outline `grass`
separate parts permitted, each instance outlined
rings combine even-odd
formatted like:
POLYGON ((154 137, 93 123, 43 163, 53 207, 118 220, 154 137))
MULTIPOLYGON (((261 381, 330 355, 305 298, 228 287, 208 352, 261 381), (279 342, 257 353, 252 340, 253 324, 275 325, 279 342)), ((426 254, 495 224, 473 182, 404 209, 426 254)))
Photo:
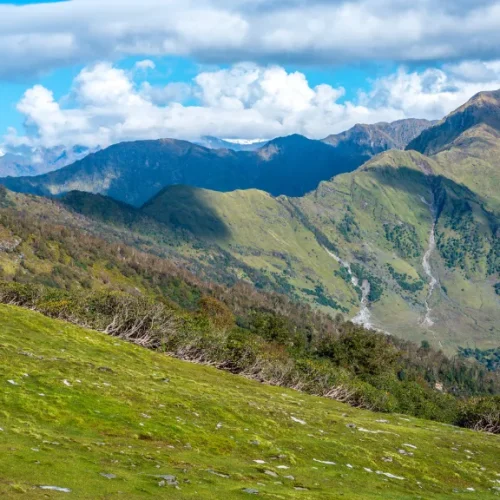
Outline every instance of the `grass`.
POLYGON ((105 335, 46 318, 37 313, 2 305, 0 309, 0 496, 4 498, 128 498, 238 499, 252 496, 243 490, 257 490, 259 497, 281 499, 401 499, 494 498, 500 485, 500 438, 417 419, 358 410, 336 402, 254 382, 206 367, 183 362, 128 344, 105 335), (68 488, 70 493, 41 490, 40 485, 68 488), (161 475, 175 476, 177 487, 162 483, 161 475))

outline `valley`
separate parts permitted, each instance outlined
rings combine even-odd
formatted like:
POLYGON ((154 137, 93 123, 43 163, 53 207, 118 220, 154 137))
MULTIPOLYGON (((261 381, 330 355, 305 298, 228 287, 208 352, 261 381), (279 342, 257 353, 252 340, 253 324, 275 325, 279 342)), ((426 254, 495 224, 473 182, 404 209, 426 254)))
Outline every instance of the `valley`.
POLYGON ((500 493, 500 0, 463 1, 335 0, 140 0, 0 0, 0 405, 0 498, 8 500, 245 500, 494 500, 500 493))
MULTIPOLYGON (((448 170, 449 155, 470 154, 474 161, 488 162, 487 172, 493 171, 495 163, 489 151, 473 146, 484 129, 482 118, 484 102, 491 106, 491 99, 478 97, 444 120, 454 121, 457 113, 469 113, 477 119, 455 135, 449 149, 442 145, 436 154, 428 156, 411 149, 413 144, 424 152, 421 138, 415 139, 405 151, 394 149, 379 154, 357 168, 348 163, 338 168, 351 171, 322 179, 316 188, 302 196, 275 195, 256 189, 232 190, 231 182, 221 185, 212 170, 209 186, 219 185, 220 190, 210 190, 182 184, 166 186, 145 203, 135 208, 111 201, 116 192, 118 201, 130 201, 126 177, 109 192, 110 198, 71 191, 59 199, 63 206, 86 217, 85 226, 95 234, 109 238, 121 238, 145 251, 175 258, 190 270, 227 285, 244 279, 261 289, 282 293, 334 315, 339 313, 363 325, 417 342, 425 340, 451 354, 460 346, 497 347, 499 339, 500 302, 494 286, 498 281, 499 266, 497 194, 486 186, 472 185, 466 176, 467 159, 448 170), (468 137, 465 153, 462 144, 464 135, 468 137)), ((195 154, 212 155, 206 158, 234 158, 236 154, 267 155, 271 150, 287 164, 286 156, 299 146, 305 156, 315 141, 293 137, 274 141, 253 152, 197 149, 176 142, 156 143, 155 148, 179 148, 193 160, 195 154), (276 154, 278 144, 285 148, 276 154)), ((80 171, 101 155, 117 154, 122 147, 139 152, 142 143, 115 146, 52 174, 50 192, 57 193, 76 187, 96 191, 91 185, 68 182, 58 185, 56 177, 80 171)), ((370 127, 328 139, 335 147, 319 143, 321 152, 331 149, 332 158, 350 147, 360 158, 367 154, 365 132, 379 133, 379 129, 370 127)), ((5 183, 9 188, 24 190, 19 183, 32 186, 42 178, 12 178, 5 183)), ((430 138, 444 125, 440 122, 423 130, 430 138)), ((147 164, 150 152, 146 147, 134 161, 147 164)), ((58 215, 77 227, 80 222, 63 211, 58 215)), ((189 166, 185 166, 187 175, 199 175, 189 166)), ((157 181, 153 169, 149 193, 157 181)), ((203 162, 196 166, 208 172, 215 167, 205 167, 203 162)), ((390 146, 382 140, 373 150, 390 146)), ((496 143, 488 131, 488 139, 494 148, 496 143)), ((95 178, 100 187, 108 184, 95 178)), ((42 200, 37 210, 45 211, 42 200)), ((289 173, 287 179, 299 180, 289 173)))

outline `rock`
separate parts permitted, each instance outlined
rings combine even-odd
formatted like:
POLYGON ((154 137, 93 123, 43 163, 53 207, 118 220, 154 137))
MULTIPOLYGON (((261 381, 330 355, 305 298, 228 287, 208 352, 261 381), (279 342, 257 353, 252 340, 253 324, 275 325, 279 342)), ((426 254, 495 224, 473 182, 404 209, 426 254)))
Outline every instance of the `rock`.
POLYGON ((217 472, 211 469, 208 469, 207 472, 211 474, 215 475, 219 477, 228 478, 230 478, 230 475, 222 473, 217 472))
POLYGON ((417 449, 418 448, 414 445, 406 443, 402 444, 403 447, 408 447, 413 449, 417 449))
POLYGON ((70 387, 71 387, 71 384, 68 380, 64 379, 63 382, 64 385, 70 387))
POLYGON ((18 384, 13 380, 7 380, 8 383, 12 385, 17 386, 18 384))
POLYGON ((115 474, 109 473, 100 473, 100 475, 110 480, 113 479, 115 479, 117 476, 115 474))
POLYGON ((263 472, 265 473, 264 474, 268 475, 272 477, 276 477, 275 478, 279 477, 277 473, 273 471, 267 470, 263 472))
POLYGON ((295 479, 296 478, 292 475, 286 475, 288 476, 284 476, 284 478, 289 480, 294 481, 295 479))
POLYGON ((250 444, 258 446, 260 445, 260 442, 257 440, 252 440, 251 439, 250 444))
POLYGON ((402 455, 411 456, 415 455, 411 452, 407 452, 407 451, 403 449, 399 449, 398 452, 402 455))
POLYGON ((263 460, 253 460, 255 463, 260 464, 264 464, 267 463, 263 460))
POLYGON ((40 486, 39 488, 43 490, 48 490, 60 492, 69 493, 72 491, 68 488, 66 488, 55 486, 40 486))
POLYGON ((293 421, 302 425, 306 425, 306 422, 293 416, 291 416, 292 421, 293 421))
POLYGON ((259 494, 259 490, 258 490, 251 488, 246 488, 242 490, 243 492, 248 494, 257 495, 259 494))
POLYGON ((293 490, 302 491, 308 491, 308 489, 304 487, 300 487, 298 486, 293 488, 295 489, 293 490))
POLYGON ((331 461, 324 461, 316 459, 313 459, 313 461, 319 463, 327 465, 336 465, 336 463, 331 461))
POLYGON ((218 424, 217 422, 216 429, 221 429, 223 425, 220 421, 218 424))
POLYGON ((289 467, 284 465, 281 465, 277 466, 277 469, 289 469, 289 467))
POLYGON ((354 424, 352 423, 348 423, 350 424, 346 424, 346 427, 352 429, 356 429, 357 426, 354 424))
POLYGON ((376 471, 376 474, 381 475, 383 475, 389 478, 401 480, 405 480, 404 479, 403 477, 393 475, 393 474, 380 471, 376 471))
POLYGON ((172 475, 157 475, 153 477, 155 477, 163 480, 159 482, 159 486, 165 486, 165 485, 177 487, 178 486, 178 482, 176 476, 172 475))
POLYGON ((392 457, 382 457, 382 460, 385 462, 391 462, 393 461, 392 457))
POLYGON ((346 468, 347 467, 351 469, 353 469, 353 466, 350 464, 346 464, 346 468))

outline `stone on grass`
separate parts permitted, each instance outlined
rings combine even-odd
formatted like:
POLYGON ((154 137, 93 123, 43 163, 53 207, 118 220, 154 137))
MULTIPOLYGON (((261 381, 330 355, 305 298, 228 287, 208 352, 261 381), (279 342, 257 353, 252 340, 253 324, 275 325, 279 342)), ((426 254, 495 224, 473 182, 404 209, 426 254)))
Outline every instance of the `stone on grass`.
POLYGON ((248 494, 257 495, 259 494, 259 490, 251 488, 246 488, 242 490, 243 492, 248 494))
POLYGON ((115 479, 117 476, 115 474, 109 473, 100 473, 100 475, 106 478, 112 480, 110 479, 115 479))
POLYGON ((167 485, 169 486, 178 487, 178 482, 176 476, 172 475, 155 475, 156 479, 157 478, 162 480, 158 483, 160 487, 161 486, 165 486, 167 485))
POLYGON ((69 493, 72 491, 68 488, 61 487, 55 486, 40 486, 40 489, 45 490, 55 491, 60 492, 69 493))
POLYGON ((211 469, 208 469, 207 472, 214 475, 225 478, 230 478, 230 475, 218 472, 211 469))
POLYGON ((336 463, 331 461, 326 461, 315 459, 313 459, 313 461, 319 463, 327 465, 336 465, 336 463))
POLYGON ((278 477, 278 474, 276 472, 268 470, 267 470, 263 472, 265 473, 264 474, 268 475, 272 477, 278 477))
POLYGON ((380 471, 376 471, 376 474, 385 476, 389 478, 400 480, 404 480, 404 478, 403 477, 394 475, 390 473, 380 471))
POLYGON ((414 445, 406 443, 403 443, 402 446, 407 447, 414 449, 416 449, 418 448, 414 445))

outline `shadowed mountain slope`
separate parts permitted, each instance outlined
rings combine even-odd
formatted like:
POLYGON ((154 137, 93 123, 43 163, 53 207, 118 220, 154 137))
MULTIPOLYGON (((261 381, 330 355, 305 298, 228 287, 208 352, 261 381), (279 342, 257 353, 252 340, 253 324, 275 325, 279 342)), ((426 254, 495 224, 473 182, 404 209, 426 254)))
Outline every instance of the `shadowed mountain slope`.
POLYGON ((15 191, 44 195, 56 196, 74 190, 103 194, 135 206, 140 206, 166 186, 180 184, 220 191, 255 188, 277 195, 300 196, 316 188, 319 183, 336 175, 354 170, 375 154, 392 147, 404 147, 403 142, 430 123, 419 120, 407 120, 393 124, 379 124, 371 126, 359 126, 344 134, 324 141, 311 140, 299 135, 277 138, 252 151, 235 151, 231 149, 211 149, 184 141, 170 139, 121 143, 91 155, 67 167, 51 173, 34 177, 2 178, 0 182, 15 191))

